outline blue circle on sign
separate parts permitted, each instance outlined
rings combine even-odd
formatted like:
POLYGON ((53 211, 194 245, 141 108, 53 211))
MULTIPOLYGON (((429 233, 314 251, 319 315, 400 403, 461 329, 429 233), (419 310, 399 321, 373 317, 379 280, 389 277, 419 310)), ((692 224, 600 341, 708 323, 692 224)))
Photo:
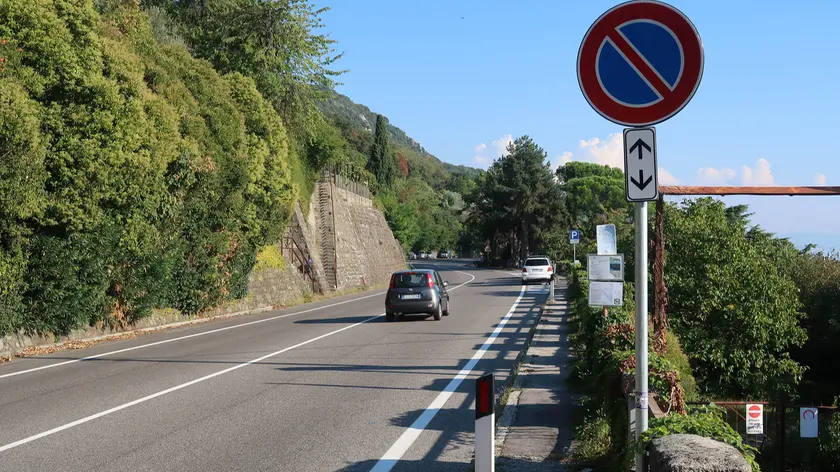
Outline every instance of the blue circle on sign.
POLYGON ((661 92, 639 70, 642 65, 637 62, 642 60, 657 77, 656 78, 672 92, 680 78, 684 65, 684 57, 680 46, 673 32, 662 24, 652 20, 638 20, 624 24, 616 32, 624 39, 631 50, 622 52, 613 40, 604 41, 598 54, 597 67, 598 80, 606 93, 615 101, 629 107, 645 107, 657 103, 663 99, 661 92), (627 57, 633 55, 635 62, 627 57))

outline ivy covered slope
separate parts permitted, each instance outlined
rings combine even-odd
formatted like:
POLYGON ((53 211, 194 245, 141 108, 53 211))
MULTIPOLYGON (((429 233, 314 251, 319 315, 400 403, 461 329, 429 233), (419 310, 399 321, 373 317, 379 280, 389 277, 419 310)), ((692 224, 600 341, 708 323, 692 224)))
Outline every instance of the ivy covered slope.
POLYGON ((91 323, 121 324, 148 314, 153 306, 170 306, 193 313, 227 298, 243 296, 256 251, 283 230, 298 192, 290 177, 301 166, 290 157, 288 137, 278 112, 259 93, 253 81, 237 72, 222 76, 206 62, 194 59, 177 39, 167 36, 165 28, 152 29, 147 15, 131 2, 117 2, 98 13, 91 1, 63 0, 0 0, 0 281, 0 335, 21 329, 60 332, 91 323))

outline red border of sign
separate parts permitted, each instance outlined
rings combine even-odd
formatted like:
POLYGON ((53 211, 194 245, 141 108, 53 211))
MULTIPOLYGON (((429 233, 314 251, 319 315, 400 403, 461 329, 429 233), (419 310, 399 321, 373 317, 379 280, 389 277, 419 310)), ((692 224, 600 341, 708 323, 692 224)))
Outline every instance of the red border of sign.
POLYGON ((684 14, 670 5, 654 0, 632 0, 616 6, 606 12, 594 22, 585 35, 578 52, 577 69, 580 88, 589 105, 605 118, 618 124, 635 127, 652 125, 663 122, 678 113, 693 97, 702 79, 704 63, 704 55, 702 43, 696 28, 684 14), (602 43, 609 34, 615 32, 616 28, 627 22, 641 19, 647 19, 659 22, 672 30, 681 45, 684 57, 683 70, 679 81, 671 93, 652 105, 644 107, 631 107, 618 103, 603 90, 597 76, 597 56, 602 43))

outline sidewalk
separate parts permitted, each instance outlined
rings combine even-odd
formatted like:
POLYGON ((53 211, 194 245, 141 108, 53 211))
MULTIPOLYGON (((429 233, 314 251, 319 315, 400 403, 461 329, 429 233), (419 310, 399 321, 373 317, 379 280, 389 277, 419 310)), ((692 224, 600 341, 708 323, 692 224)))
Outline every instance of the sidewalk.
POLYGON ((567 455, 572 439, 572 415, 576 404, 573 396, 567 387, 569 351, 568 326, 569 303, 567 299, 568 285, 565 279, 557 279, 555 289, 555 302, 549 301, 545 308, 525 357, 509 400, 498 425, 497 444, 497 470, 501 472, 540 471, 561 471, 565 469, 559 461, 567 455))

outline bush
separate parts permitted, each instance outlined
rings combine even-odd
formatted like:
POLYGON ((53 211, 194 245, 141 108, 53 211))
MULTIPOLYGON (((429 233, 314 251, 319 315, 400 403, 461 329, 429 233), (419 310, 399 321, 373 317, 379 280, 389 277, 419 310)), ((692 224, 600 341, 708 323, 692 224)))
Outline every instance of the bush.
MULTIPOLYGON (((630 392, 622 390, 624 376, 632 376, 635 372, 635 339, 633 285, 625 282, 625 306, 610 308, 604 317, 603 310, 588 307, 588 282, 586 270, 578 268, 571 272, 570 297, 575 331, 571 337, 571 347, 577 356, 572 365, 573 377, 590 397, 583 407, 586 419, 577 430, 578 440, 584 440, 583 448, 576 458, 581 464, 594 461, 604 468, 618 470, 624 467, 627 456, 627 436, 628 410, 625 396, 630 392), (611 437, 609 443, 602 437, 606 434, 611 437)), ((680 375, 669 357, 687 366, 687 360, 680 350, 674 336, 670 356, 660 356, 651 350, 649 354, 649 388, 657 397, 663 408, 678 412, 684 411, 683 389, 679 381, 680 375)), ((691 378, 690 369, 686 369, 686 378, 691 378)))
POLYGON ((612 447, 611 430, 610 423, 605 412, 601 411, 589 417, 575 428, 575 435, 576 443, 572 455, 572 459, 576 465, 586 465, 593 466, 604 460, 608 455, 612 447))
POLYGON ((696 382, 693 376, 692 371, 688 357, 682 350, 679 340, 675 334, 669 330, 666 333, 666 352, 664 357, 669 363, 672 369, 678 373, 679 379, 685 394, 685 401, 690 402, 698 400, 699 394, 696 382))

